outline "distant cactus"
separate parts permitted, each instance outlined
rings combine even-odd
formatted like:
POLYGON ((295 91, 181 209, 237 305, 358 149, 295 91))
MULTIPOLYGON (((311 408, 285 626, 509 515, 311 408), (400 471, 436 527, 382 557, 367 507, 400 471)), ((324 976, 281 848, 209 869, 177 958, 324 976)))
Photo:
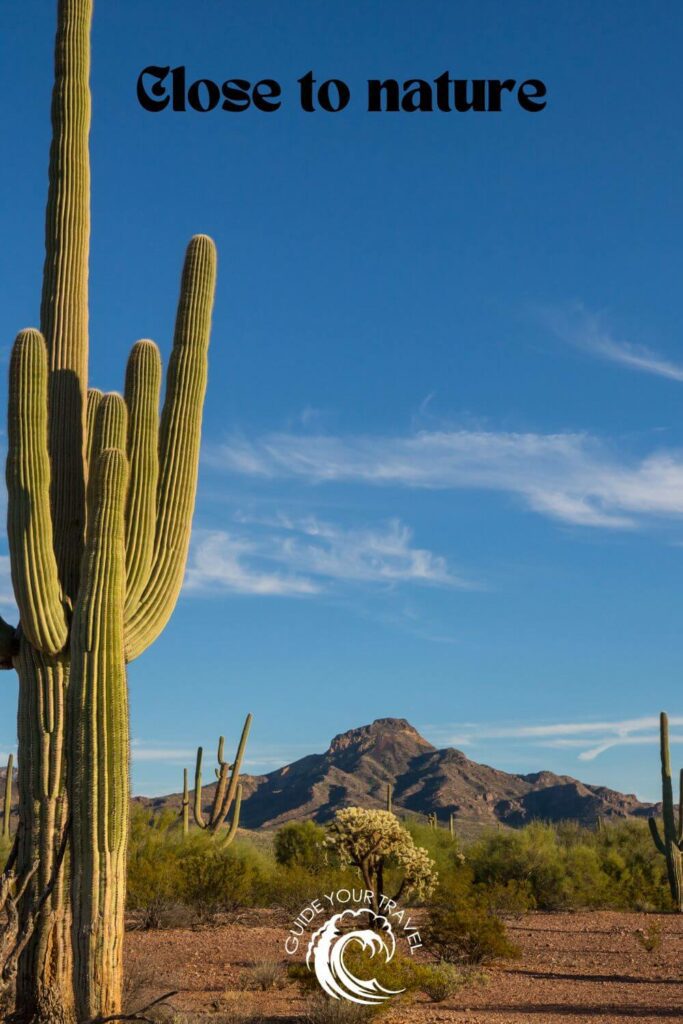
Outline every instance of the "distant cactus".
POLYGON ((451 812, 449 818, 449 830, 451 838, 454 840, 456 839, 455 820, 455 816, 453 812, 451 812))
POLYGON ((181 807, 181 812, 183 835, 186 836, 189 834, 189 800, 188 777, 188 770, 185 768, 183 772, 183 793, 181 807))
POLYGON ((662 784, 662 799, 663 839, 654 816, 649 819, 649 826, 656 848, 666 859, 669 886, 674 906, 678 912, 683 912, 683 768, 680 773, 678 815, 674 806, 673 787, 670 762, 668 716, 663 711, 660 715, 660 749, 662 784))
POLYGON ((393 813, 393 787, 391 783, 387 783, 386 792, 386 809, 389 813, 393 813))
POLYGON ((428 822, 429 826, 433 829, 438 829, 438 820, 436 812, 431 812, 428 816, 428 822))
POLYGON ((12 793, 13 771, 14 757, 10 754, 8 760, 6 771, 5 782, 3 811, 2 840, 8 840, 10 836, 10 822, 12 793))
POLYGON ((224 760, 224 736, 219 737, 217 758, 219 767, 216 771, 217 783, 214 798, 208 819, 204 818, 202 807, 202 770, 203 748, 198 747, 195 775, 195 783, 193 813, 196 824, 201 828, 215 835, 225 826, 227 817, 234 800, 234 808, 231 820, 226 833, 222 841, 224 846, 230 844, 234 839, 239 823, 242 795, 242 787, 239 781, 241 765, 252 721, 252 715, 248 714, 245 720, 234 763, 230 764, 224 760))

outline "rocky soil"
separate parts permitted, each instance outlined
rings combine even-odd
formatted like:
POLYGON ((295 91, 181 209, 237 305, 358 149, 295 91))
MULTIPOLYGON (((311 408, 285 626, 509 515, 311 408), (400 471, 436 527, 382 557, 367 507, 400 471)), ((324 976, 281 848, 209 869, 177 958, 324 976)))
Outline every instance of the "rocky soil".
MULTIPOLYGON (((389 1024, 530 1024, 579 1024, 657 1024, 667 1020, 683 1022, 683 917, 606 912, 534 914, 510 924, 510 932, 523 950, 522 960, 485 969, 484 977, 438 1005, 421 996, 410 1005, 398 1006, 382 1019, 389 1024), (657 947, 648 951, 642 940, 648 933, 657 947)), ((212 927, 127 933, 128 1009, 135 1009, 167 989, 180 990, 171 1001, 175 1019, 187 1024, 202 1017, 202 1024, 229 1024, 304 1021, 310 1003, 292 982, 266 992, 250 990, 258 965, 289 962, 283 951, 287 922, 276 912, 251 911, 236 922, 212 927)))

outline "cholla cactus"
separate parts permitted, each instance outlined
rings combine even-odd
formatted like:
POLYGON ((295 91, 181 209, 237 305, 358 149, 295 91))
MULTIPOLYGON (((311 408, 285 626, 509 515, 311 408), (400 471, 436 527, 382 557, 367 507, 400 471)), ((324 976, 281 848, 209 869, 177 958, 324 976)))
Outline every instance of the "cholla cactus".
POLYGON ((325 845, 336 853, 343 865, 351 865, 358 869, 367 890, 371 892, 373 909, 380 913, 380 895, 389 895, 384 891, 385 870, 390 859, 402 873, 402 880, 392 899, 397 900, 406 895, 421 900, 429 897, 435 888, 438 879, 434 863, 424 848, 416 847, 411 835, 391 812, 353 807, 340 810, 327 830, 325 845))
POLYGON ((677 813, 674 803, 669 744, 668 716, 663 711, 660 715, 660 749, 662 784, 662 799, 663 837, 661 836, 655 819, 651 817, 648 822, 656 848, 666 859, 668 879, 673 902, 677 912, 683 912, 683 768, 680 774, 679 804, 677 813))
POLYGON ((245 720, 234 763, 230 764, 224 760, 224 736, 219 737, 217 758, 219 767, 216 771, 217 783, 214 798, 208 819, 204 818, 202 807, 202 770, 203 748, 199 746, 197 754, 193 811, 195 822, 200 828, 216 835, 226 823, 227 816, 234 801, 234 808, 231 821, 223 840, 224 845, 230 844, 235 837, 239 823, 242 795, 242 787, 239 781, 241 765, 252 721, 252 715, 248 714, 245 720))
POLYGON ((13 771, 14 757, 10 754, 8 760, 5 778, 3 813, 2 838, 6 841, 10 839, 10 821, 12 793, 13 771))

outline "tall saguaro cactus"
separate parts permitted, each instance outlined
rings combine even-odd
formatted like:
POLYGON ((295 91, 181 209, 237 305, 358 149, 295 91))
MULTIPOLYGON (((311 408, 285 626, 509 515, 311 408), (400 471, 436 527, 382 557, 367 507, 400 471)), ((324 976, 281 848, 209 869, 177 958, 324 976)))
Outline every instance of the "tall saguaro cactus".
POLYGON ((234 763, 226 762, 224 758, 224 736, 219 737, 217 757, 219 767, 216 771, 217 781, 214 797, 208 819, 204 817, 202 806, 202 771, 203 747, 198 747, 196 764, 193 813, 196 824, 201 828, 215 834, 225 826, 227 816, 234 801, 234 808, 231 821, 223 838, 223 844, 228 845, 234 839, 239 823, 242 794, 242 787, 239 781, 241 765, 252 721, 252 715, 248 714, 245 720, 234 763))
POLYGON ((661 712, 660 717, 660 749, 662 784, 662 802, 663 836, 661 836, 656 820, 651 816, 648 823, 657 850, 666 858, 668 881, 674 905, 679 912, 683 912, 683 769, 681 769, 679 784, 679 803, 677 811, 674 802, 669 746, 669 726, 667 713, 661 712))
POLYGON ((126 665, 156 639, 170 617, 183 580, 194 504, 216 266, 215 245, 203 234, 192 239, 186 253, 162 415, 158 418, 161 366, 158 348, 148 339, 136 343, 128 361, 124 397, 88 389, 89 87, 91 0, 58 0, 41 330, 24 330, 16 338, 10 364, 8 451, 8 530, 13 584, 21 619, 17 631, 0 623, 0 664, 19 671, 19 756, 20 840, 16 872, 28 875, 35 861, 39 864, 22 902, 21 917, 35 929, 19 964, 16 1011, 27 1021, 86 1019, 119 1014, 129 785, 129 749, 126 665), (71 909, 64 877, 52 878, 65 829, 70 828, 71 909))

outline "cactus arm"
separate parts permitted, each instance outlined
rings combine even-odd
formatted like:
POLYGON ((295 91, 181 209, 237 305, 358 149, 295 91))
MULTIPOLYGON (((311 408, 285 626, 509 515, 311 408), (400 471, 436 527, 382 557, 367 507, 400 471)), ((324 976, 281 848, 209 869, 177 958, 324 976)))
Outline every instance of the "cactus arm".
POLYGON ((239 824, 242 799, 242 785, 240 784, 236 788, 235 804, 232 819, 229 827, 222 842, 223 847, 229 845, 233 840, 236 834, 239 824))
POLYGON ((191 241, 187 250, 183 271, 173 347, 168 369, 165 400, 161 419, 159 448, 160 456, 156 527, 152 568, 137 610, 128 621, 126 643, 128 660, 134 659, 158 637, 171 615, 182 584, 189 543, 196 490, 203 401, 206 387, 207 359, 216 272, 215 246, 207 236, 197 235, 191 241))
POLYGON ((218 810, 218 816, 216 822, 216 827, 220 827, 223 823, 235 798, 236 793, 239 783, 239 779, 242 761, 250 730, 253 716, 250 712, 246 717, 239 743, 234 763, 231 767, 231 771, 230 778, 226 793, 218 810))
POLYGON ((45 231, 45 254, 41 308, 41 328, 47 343, 51 371, 49 386, 50 418, 49 450, 52 469, 51 492, 55 551, 62 587, 70 599, 75 602, 84 536, 85 497, 84 424, 87 383, 88 311, 88 257, 90 226, 90 177, 88 147, 90 116, 89 70, 90 66, 89 38, 93 0, 59 0, 55 52, 55 81, 52 96, 52 135, 45 231))
POLYGON ((72 842, 73 931, 78 1020, 88 1020, 96 1016, 102 1005, 118 1005, 120 991, 129 789, 128 707, 123 638, 123 608, 125 596, 125 501, 128 473, 126 456, 121 450, 107 449, 96 460, 88 491, 88 524, 79 595, 74 614, 71 642, 72 667, 69 718, 69 797, 73 815, 72 842))
POLYGON ((661 838, 657 823, 654 817, 648 817, 648 824, 652 838, 657 849, 662 855, 666 855, 666 848, 664 843, 661 838))
POLYGON ((128 413, 125 401, 122 396, 115 392, 103 394, 98 403, 95 418, 93 436, 89 444, 92 462, 96 464, 99 457, 105 449, 116 449, 122 452, 126 452, 126 445, 128 425, 128 413))
POLYGON ((133 346, 126 368, 125 399, 129 414, 128 451, 130 478, 126 515, 127 594, 124 614, 128 619, 136 609, 149 576, 154 550, 158 469, 159 400, 161 381, 161 360, 157 346, 151 341, 142 339, 133 346))
POLYGON ((45 653, 56 654, 65 646, 68 638, 68 624, 61 591, 53 545, 52 520, 50 510, 50 465, 48 452, 47 405, 48 370, 46 349, 42 336, 35 330, 25 330, 18 335, 12 351, 10 368, 7 475, 8 497, 8 531, 12 580, 23 632, 30 642, 45 653))
POLYGON ((188 773, 187 767, 183 771, 183 793, 181 807, 181 814, 183 831, 183 835, 186 836, 189 834, 189 796, 188 773))
POLYGON ((214 829, 218 828, 224 819, 227 813, 228 807, 224 807, 224 802, 228 785, 228 775, 229 767, 224 760, 224 748, 225 740, 224 736, 220 736, 218 745, 217 758, 219 767, 216 771, 217 781, 215 792, 210 815, 209 824, 210 828, 214 829))
POLYGON ((95 388, 89 388, 87 394, 86 459, 87 466, 90 467, 93 463, 93 442, 95 431, 95 425, 98 407, 103 397, 102 391, 95 388))
POLYGON ((194 799, 193 806, 193 814, 195 822, 200 828, 205 829, 207 824, 203 817, 202 806, 202 768, 203 748, 200 746, 197 751, 197 755, 195 771, 194 799))

